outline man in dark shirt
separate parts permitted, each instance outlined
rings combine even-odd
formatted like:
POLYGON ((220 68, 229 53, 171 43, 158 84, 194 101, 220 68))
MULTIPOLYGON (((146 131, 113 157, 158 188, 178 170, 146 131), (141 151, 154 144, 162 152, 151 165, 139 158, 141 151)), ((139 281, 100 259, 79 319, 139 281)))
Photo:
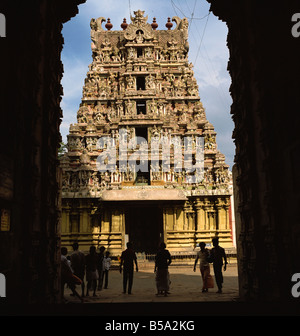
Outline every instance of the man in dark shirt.
POLYGON ((171 256, 168 250, 166 250, 166 244, 161 242, 160 247, 155 259, 155 267, 154 271, 156 271, 156 269, 168 269, 168 267, 171 263, 171 256))
POLYGON ((211 259, 213 263, 213 267, 216 281, 218 288, 217 294, 218 293, 222 293, 223 273, 222 275, 223 258, 225 263, 224 267, 224 271, 226 271, 227 260, 224 248, 220 247, 218 238, 213 238, 212 240, 214 248, 212 248, 211 253, 211 259))
POLYGON ((170 281, 169 276, 168 267, 171 263, 171 256, 168 250, 166 250, 166 245, 163 241, 160 245, 160 246, 159 250, 155 258, 155 266, 154 271, 156 274, 156 280, 157 294, 155 295, 164 294, 166 297, 168 293, 169 295, 169 289, 170 281))
POLYGON ((81 279, 82 283, 81 285, 82 289, 82 297, 84 296, 84 292, 85 286, 84 282, 85 268, 85 256, 83 252, 79 251, 79 244, 76 242, 74 242, 72 246, 74 251, 71 255, 71 266, 73 270, 75 275, 81 279))
POLYGON ((127 283, 128 281, 128 294, 131 294, 132 286, 133 282, 134 262, 136 266, 136 270, 138 273, 138 269, 137 258, 135 253, 133 250, 132 245, 129 241, 127 244, 127 248, 126 250, 122 252, 121 258, 120 269, 120 274, 122 271, 122 265, 123 267, 123 293, 126 293, 127 283))

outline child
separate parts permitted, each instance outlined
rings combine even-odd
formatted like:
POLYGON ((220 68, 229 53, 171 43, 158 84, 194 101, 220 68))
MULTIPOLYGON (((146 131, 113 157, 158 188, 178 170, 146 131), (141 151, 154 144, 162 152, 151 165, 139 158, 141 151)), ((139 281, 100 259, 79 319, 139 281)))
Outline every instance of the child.
POLYGON ((110 253, 110 252, 107 251, 105 254, 105 257, 103 259, 103 266, 104 278, 105 282, 104 285, 104 289, 107 289, 108 283, 108 273, 110 268, 111 262, 111 258, 109 257, 110 253))

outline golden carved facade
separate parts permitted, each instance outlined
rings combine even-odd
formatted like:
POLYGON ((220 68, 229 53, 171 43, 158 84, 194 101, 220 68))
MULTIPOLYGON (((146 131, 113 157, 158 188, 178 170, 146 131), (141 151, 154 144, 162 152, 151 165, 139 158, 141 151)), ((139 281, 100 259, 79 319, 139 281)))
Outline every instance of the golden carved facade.
MULTIPOLYGON (((69 246, 76 239, 85 251, 93 244, 106 246, 114 254, 119 254, 128 239, 133 241, 136 251, 152 253, 156 250, 159 242, 163 240, 170 251, 190 251, 201 241, 209 242, 217 234, 223 247, 232 247, 232 235, 230 217, 231 176, 223 154, 218 150, 214 128, 208 121, 199 96, 197 83, 194 77, 192 65, 188 60, 188 20, 177 18, 168 21, 166 30, 158 30, 155 20, 149 25, 143 11, 137 10, 129 25, 124 21, 119 31, 111 30, 112 26, 108 18, 105 31, 101 24, 106 21, 103 17, 91 20, 91 32, 93 59, 85 80, 82 99, 77 115, 77 123, 70 126, 68 138, 68 150, 61 160, 62 173, 62 244, 69 246), (200 138, 203 142, 203 169, 201 177, 197 176, 197 170, 191 172, 178 169, 177 145, 191 153, 191 162, 195 161, 197 143, 200 138), (114 169, 99 170, 99 157, 111 148, 115 148, 114 169), (168 169, 164 169, 162 155, 165 147, 159 146, 157 153, 151 150, 156 140, 161 144, 167 141, 170 145, 170 155, 168 169), (148 169, 142 172, 131 168, 128 158, 138 152, 139 165, 146 163, 148 169), (122 157, 121 138, 126 136, 126 161, 122 157), (136 144, 133 140, 138 138, 145 139, 146 145, 151 144, 145 151, 141 150, 143 143, 136 144), (99 146, 99 139, 110 138, 110 142, 99 146), (189 139, 186 144, 183 139, 189 139)), ((110 164, 109 155, 103 162, 110 164)), ((182 159, 184 151, 179 151, 182 159)))

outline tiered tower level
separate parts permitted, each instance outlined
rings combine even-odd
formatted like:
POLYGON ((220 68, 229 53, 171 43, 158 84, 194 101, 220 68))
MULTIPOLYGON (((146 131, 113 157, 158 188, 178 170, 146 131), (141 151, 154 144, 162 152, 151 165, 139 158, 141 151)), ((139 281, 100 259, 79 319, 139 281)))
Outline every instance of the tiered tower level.
MULTIPOLYGON (((120 31, 113 31, 110 19, 100 18, 91 20, 92 60, 85 80, 82 99, 77 115, 77 123, 70 125, 67 146, 68 150, 61 160, 62 174, 62 245, 71 245, 76 239, 86 251, 92 244, 106 246, 114 254, 119 254, 128 240, 132 240, 137 251, 149 253, 156 251, 159 241, 165 241, 172 252, 192 251, 200 241, 211 242, 211 238, 217 235, 224 247, 232 246, 232 232, 230 216, 231 175, 223 154, 217 149, 215 128, 208 121, 200 99, 192 65, 188 60, 188 19, 176 17, 168 20, 165 30, 158 30, 155 17, 152 24, 148 23, 143 11, 137 10, 129 25, 124 18, 120 31), (198 139, 202 139, 204 144, 204 173, 192 183, 189 177, 195 173, 176 169, 178 158, 174 153, 176 143, 184 148, 184 138, 189 139, 189 149, 193 156, 198 139), (127 143, 136 137, 144 138, 148 148, 137 158, 142 162, 148 161, 147 171, 130 170, 130 164, 121 163, 120 136, 125 134, 127 143), (162 146, 154 163, 150 158, 152 139, 160 140, 167 139, 171 142, 169 169, 163 169, 162 146), (112 145, 116 150, 115 169, 100 171, 96 160, 112 145), (109 145, 99 147, 99 140, 104 137, 113 139, 109 145)), ((127 157, 141 148, 142 144, 127 149, 127 157)))

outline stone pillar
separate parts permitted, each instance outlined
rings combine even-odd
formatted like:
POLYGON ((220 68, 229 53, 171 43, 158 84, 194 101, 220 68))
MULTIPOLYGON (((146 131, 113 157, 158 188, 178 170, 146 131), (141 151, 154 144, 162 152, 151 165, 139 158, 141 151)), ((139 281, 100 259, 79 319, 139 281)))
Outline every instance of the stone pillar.
POLYGON ((212 200, 206 208, 207 212, 206 211, 207 225, 207 229, 209 233, 210 238, 214 237, 215 236, 217 231, 216 227, 217 213, 215 210, 213 203, 212 203, 213 201, 212 200))
POLYGON ((99 237, 99 245, 107 246, 110 233, 110 229, 111 219, 110 209, 108 209, 104 207, 102 207, 101 212, 102 210, 101 223, 99 237))
POLYGON ((173 223, 174 219, 173 210, 172 208, 166 208, 166 231, 172 231, 174 227, 173 225, 174 225, 173 223))
POLYGON ((205 209, 203 203, 204 202, 199 199, 197 199, 195 205, 196 212, 197 216, 196 223, 196 228, 195 228, 197 232, 203 232, 205 229, 206 222, 205 209))
POLYGON ((232 247, 233 245, 229 221, 229 212, 230 196, 226 197, 225 197, 217 199, 216 203, 217 217, 217 233, 219 237, 220 243, 222 245, 226 247, 232 247))
POLYGON ((194 244, 195 222, 195 215, 194 210, 191 203, 188 201, 182 206, 175 206, 176 212, 176 226, 174 226, 174 232, 172 233, 173 237, 173 248, 177 250, 192 248, 194 244))
POLYGON ((175 207, 173 207, 173 223, 172 227, 173 225, 173 230, 176 231, 178 230, 177 215, 177 208, 175 207))
POLYGON ((78 210, 79 214, 78 223, 78 234, 79 234, 84 231, 83 228, 83 217, 84 209, 82 207, 82 203, 80 207, 78 210))
POLYGON ((230 205, 228 204, 227 203, 224 207, 225 212, 226 216, 226 230, 231 230, 230 225, 230 217, 229 213, 230 209, 230 205))
POLYGON ((122 217, 121 226, 122 242, 121 248, 123 251, 126 247, 125 242, 125 213, 123 210, 122 217))
POLYGON ((163 208, 163 240, 166 245, 168 244, 167 229, 167 212, 166 208, 163 208))
POLYGON ((183 231, 187 230, 184 228, 184 216, 183 207, 179 206, 177 206, 176 209, 176 215, 177 225, 177 229, 181 231, 183 230, 183 231))
POLYGON ((110 215, 110 211, 107 209, 103 209, 103 215, 101 223, 101 232, 105 233, 109 233, 110 229, 110 222, 111 220, 110 215))
POLYGON ((205 209, 204 200, 197 198, 196 202, 195 203, 196 219, 195 230, 195 239, 194 246, 195 246, 201 242, 199 241, 203 241, 207 241, 206 235, 207 237, 206 226, 207 218, 205 209))
POLYGON ((113 208, 111 211, 111 222, 107 245, 106 247, 109 248, 112 254, 120 254, 121 251, 123 247, 123 242, 125 239, 125 225, 124 228, 124 239, 123 236, 123 218, 125 215, 123 210, 119 208, 113 208))
POLYGON ((83 233, 87 233, 90 232, 90 227, 89 223, 90 219, 89 209, 85 207, 86 208, 82 209, 82 231, 83 233))
POLYGON ((61 230, 62 234, 69 232, 70 232, 70 221, 69 223, 70 215, 70 209, 67 205, 65 208, 62 208, 62 223, 61 230))
POLYGON ((226 216, 226 210, 223 205, 219 204, 217 206, 217 226, 218 230, 225 230, 227 229, 226 216))
POLYGON ((69 208, 67 209, 66 210, 66 226, 65 226, 67 230, 67 232, 71 232, 70 216, 70 208, 69 208))

